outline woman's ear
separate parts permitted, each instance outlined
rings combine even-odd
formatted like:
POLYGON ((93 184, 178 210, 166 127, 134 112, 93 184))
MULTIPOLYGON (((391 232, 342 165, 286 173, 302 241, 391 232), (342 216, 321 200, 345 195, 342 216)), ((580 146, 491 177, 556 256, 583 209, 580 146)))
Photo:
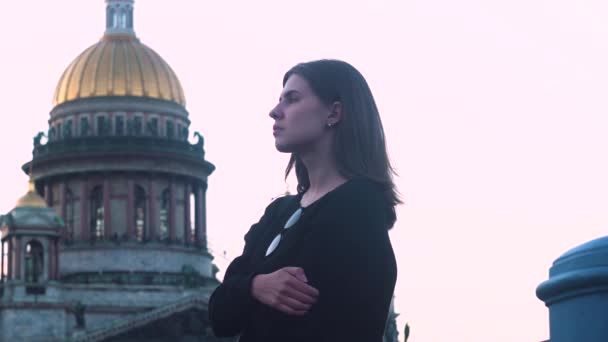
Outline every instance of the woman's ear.
POLYGON ((330 112, 329 112, 327 125, 331 127, 331 126, 335 125, 341 121, 342 119, 342 103, 338 101, 335 101, 330 107, 330 112))

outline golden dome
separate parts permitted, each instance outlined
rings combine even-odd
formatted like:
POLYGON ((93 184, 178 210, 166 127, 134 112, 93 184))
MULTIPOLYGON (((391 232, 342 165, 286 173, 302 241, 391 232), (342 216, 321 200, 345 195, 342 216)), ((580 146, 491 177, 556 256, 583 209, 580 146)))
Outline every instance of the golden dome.
POLYGON ((171 101, 185 106, 185 99, 181 85, 176 75, 167 63, 153 50, 140 42, 136 37, 128 35, 105 35, 101 40, 84 51, 67 67, 57 85, 53 99, 53 106, 74 100, 97 97, 114 96, 131 96, 152 98, 171 101))
POLYGON ((29 180, 29 188, 27 193, 17 200, 15 207, 17 208, 26 207, 40 207, 42 208, 47 207, 45 200, 40 196, 36 193, 34 184, 33 180, 29 180))

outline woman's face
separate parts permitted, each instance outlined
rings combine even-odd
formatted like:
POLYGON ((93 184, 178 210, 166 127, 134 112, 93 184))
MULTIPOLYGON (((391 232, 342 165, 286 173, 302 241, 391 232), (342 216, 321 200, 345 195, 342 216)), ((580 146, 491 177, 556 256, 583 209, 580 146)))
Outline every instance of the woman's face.
POLYGON ((275 145, 278 150, 282 152, 299 152, 312 148, 326 136, 328 132, 327 126, 329 122, 330 112, 330 107, 324 104, 320 99, 313 91, 306 79, 294 73, 287 81, 280 96, 279 103, 274 107, 270 113, 270 117, 274 119, 273 132, 275 139, 275 145))

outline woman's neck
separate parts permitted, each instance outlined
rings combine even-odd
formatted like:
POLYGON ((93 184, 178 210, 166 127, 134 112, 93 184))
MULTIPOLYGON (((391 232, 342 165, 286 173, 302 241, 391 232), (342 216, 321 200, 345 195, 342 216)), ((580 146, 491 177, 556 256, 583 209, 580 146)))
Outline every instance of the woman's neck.
POLYGON ((309 153, 300 154, 299 156, 307 170, 310 185, 303 199, 306 199, 302 202, 313 202, 328 192, 334 189, 348 180, 340 174, 336 161, 331 152, 331 149, 322 149, 322 150, 309 153))

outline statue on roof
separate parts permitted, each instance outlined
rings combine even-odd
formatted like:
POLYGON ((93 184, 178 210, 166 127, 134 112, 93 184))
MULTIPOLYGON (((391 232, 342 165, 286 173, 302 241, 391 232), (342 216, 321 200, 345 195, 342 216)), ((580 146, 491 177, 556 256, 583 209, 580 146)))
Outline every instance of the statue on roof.
POLYGON ((204 138, 199 132, 195 132, 194 135, 197 139, 198 138, 197 142, 194 145, 194 147, 197 149, 203 149, 204 143, 204 138))
POLYGON ((41 145, 41 140, 45 135, 45 133, 43 132, 38 132, 38 134, 33 138, 34 142, 34 146, 37 147, 41 145))

